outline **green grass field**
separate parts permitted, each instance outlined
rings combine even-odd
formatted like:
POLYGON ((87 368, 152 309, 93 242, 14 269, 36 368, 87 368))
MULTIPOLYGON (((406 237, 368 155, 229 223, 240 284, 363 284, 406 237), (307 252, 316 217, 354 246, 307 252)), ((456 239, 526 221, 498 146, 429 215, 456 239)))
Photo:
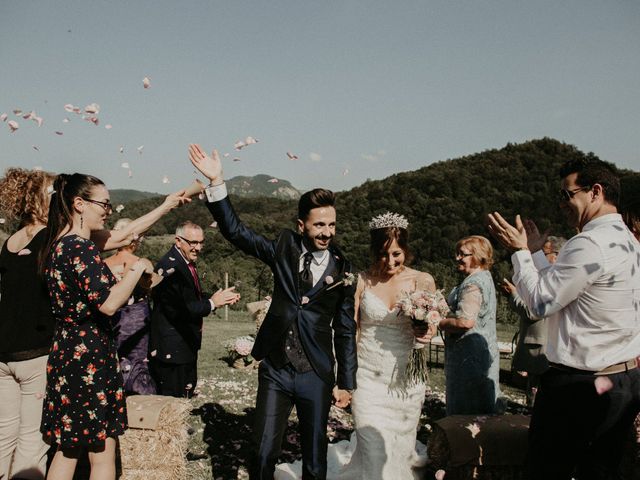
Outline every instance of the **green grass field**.
MULTIPOLYGON (((220 479, 227 480, 248 478, 247 470, 248 460, 252 452, 251 439, 251 430, 257 382, 257 370, 252 368, 238 369, 230 367, 226 360, 225 342, 238 336, 255 333, 255 325, 248 314, 231 311, 226 322, 222 312, 205 320, 202 349, 199 358, 199 395, 191 400, 193 407, 190 419, 189 472, 191 479, 220 479)), ((444 376, 441 363, 431 367, 428 395, 425 404, 418 436, 424 443, 428 438, 431 422, 444 416, 444 376)), ((501 385, 503 392, 510 400, 510 411, 518 411, 524 409, 524 391, 510 385, 510 359, 502 359, 501 364, 501 385)), ((328 431, 331 442, 348 438, 352 430, 351 415, 332 406, 328 431)), ((282 461, 291 461, 297 458, 299 450, 295 413, 290 419, 283 447, 282 461)), ((511 341, 515 329, 499 325, 499 337, 500 341, 511 341)), ((444 360, 441 352, 438 361, 444 360)))

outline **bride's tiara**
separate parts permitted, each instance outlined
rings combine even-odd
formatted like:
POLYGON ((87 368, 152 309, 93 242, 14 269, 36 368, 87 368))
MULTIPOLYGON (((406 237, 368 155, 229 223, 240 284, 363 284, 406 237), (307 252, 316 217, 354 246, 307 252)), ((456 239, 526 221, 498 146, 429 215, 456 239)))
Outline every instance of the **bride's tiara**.
POLYGON ((382 229, 383 228, 395 227, 405 229, 408 227, 408 222, 406 218, 402 215, 395 213, 390 212, 386 212, 386 213, 373 217, 369 223, 370 230, 382 229))

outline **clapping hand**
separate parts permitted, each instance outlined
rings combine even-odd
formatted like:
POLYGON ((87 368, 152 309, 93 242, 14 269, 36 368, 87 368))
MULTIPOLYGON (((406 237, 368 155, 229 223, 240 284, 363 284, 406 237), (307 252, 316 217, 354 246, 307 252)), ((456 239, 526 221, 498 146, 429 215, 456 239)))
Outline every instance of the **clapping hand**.
POLYGON ((223 179, 222 164, 218 152, 214 149, 211 156, 208 156, 198 144, 191 144, 189 147, 189 156, 192 164, 205 176, 209 179, 212 184, 222 183, 223 179))
POLYGON ((210 298, 213 302, 216 308, 226 305, 232 305, 238 302, 240 298, 240 294, 234 291, 235 290, 235 286, 224 289, 220 289, 213 294, 210 298))
POLYGON ((528 247, 531 252, 535 252, 542 249, 546 241, 549 234, 549 230, 547 230, 543 233, 540 233, 537 226, 534 221, 529 219, 525 219, 523 223, 527 236, 528 247))
POLYGON ((528 249, 527 238, 527 233, 521 218, 518 214, 515 219, 515 227, 508 223, 497 211, 488 215, 488 223, 487 227, 494 238, 500 242, 503 246, 512 251, 524 249, 528 249))

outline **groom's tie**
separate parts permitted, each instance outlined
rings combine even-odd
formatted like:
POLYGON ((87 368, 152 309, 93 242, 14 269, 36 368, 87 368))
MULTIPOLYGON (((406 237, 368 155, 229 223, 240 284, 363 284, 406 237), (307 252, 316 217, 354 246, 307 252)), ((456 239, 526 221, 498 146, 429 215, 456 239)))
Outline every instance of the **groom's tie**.
POLYGON ((300 287, 301 293, 305 293, 310 290, 313 286, 313 278, 310 266, 314 255, 310 252, 306 252, 304 256, 303 269, 300 275, 300 287))

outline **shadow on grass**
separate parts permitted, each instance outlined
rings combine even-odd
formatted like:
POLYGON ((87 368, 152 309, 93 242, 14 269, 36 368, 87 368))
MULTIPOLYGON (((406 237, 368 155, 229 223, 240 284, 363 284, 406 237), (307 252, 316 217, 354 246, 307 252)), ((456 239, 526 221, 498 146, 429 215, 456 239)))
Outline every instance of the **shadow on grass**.
MULTIPOLYGON (((212 467, 212 478, 238 479, 238 471, 241 467, 248 472, 256 447, 253 440, 253 428, 255 413, 255 408, 245 408, 241 414, 230 412, 218 403, 206 403, 190 413, 200 417, 204 426, 203 433, 203 440, 206 444, 212 467)), ((300 446, 297 421, 290 419, 285 434, 282 451, 278 463, 291 462, 300 458, 300 446)))

